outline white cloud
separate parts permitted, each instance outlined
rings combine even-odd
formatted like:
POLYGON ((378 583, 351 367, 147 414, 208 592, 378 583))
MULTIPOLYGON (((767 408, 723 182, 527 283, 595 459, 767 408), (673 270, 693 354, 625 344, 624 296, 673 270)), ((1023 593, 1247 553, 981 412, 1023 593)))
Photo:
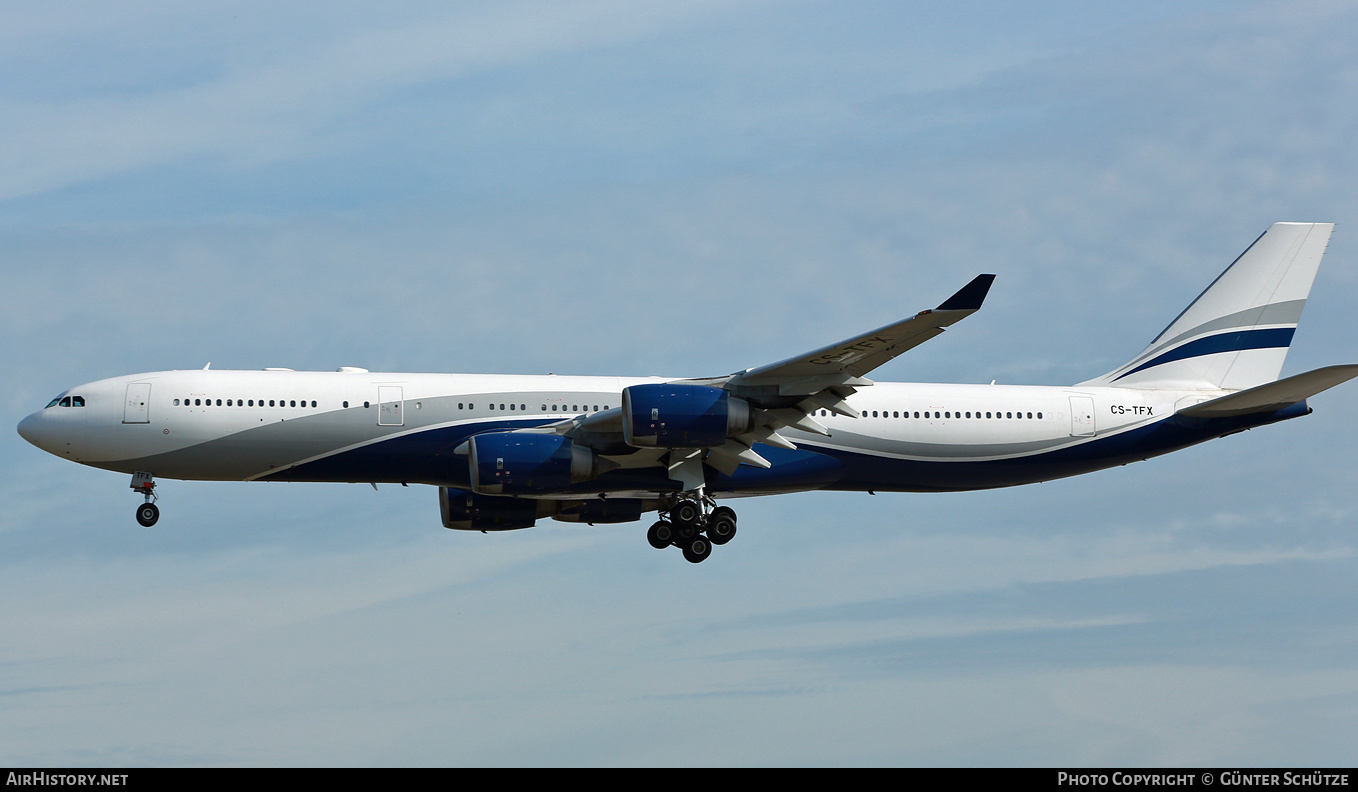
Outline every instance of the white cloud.
POLYGON ((354 114, 371 111, 387 95, 419 85, 454 80, 468 74, 649 36, 704 16, 724 13, 725 5, 596 1, 570 4, 515 3, 431 14, 386 25, 379 21, 320 42, 304 41, 298 51, 281 47, 253 62, 229 62, 197 83, 146 92, 121 92, 69 98, 55 103, 33 98, 0 102, 0 116, 9 119, 0 131, 0 201, 133 170, 201 157, 257 166, 285 158, 308 157, 329 128, 345 125, 354 114))

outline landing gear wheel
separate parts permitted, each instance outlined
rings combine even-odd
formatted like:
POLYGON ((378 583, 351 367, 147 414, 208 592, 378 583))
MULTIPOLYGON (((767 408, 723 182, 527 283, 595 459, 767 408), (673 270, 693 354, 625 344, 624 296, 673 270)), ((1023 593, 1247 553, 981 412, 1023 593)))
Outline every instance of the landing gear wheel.
POLYGON ((670 509, 670 519, 678 528, 696 528, 702 516, 702 509, 698 502, 691 500, 681 500, 670 509))
POLYGON ((699 563, 706 559, 710 554, 712 545, 706 537, 698 536, 692 540, 689 544, 683 546, 683 554, 685 559, 692 563, 699 563))
POLYGON ((139 524, 145 527, 151 527, 157 522, 159 515, 159 508, 153 503, 148 503, 143 504, 137 508, 136 514, 136 518, 139 524))
POLYGON ((727 507, 718 507, 710 514, 706 527, 706 533, 711 542, 716 545, 723 545, 730 541, 735 536, 737 527, 735 514, 733 510, 727 507))
POLYGON ((647 539, 651 546, 657 549, 664 549, 672 545, 674 541, 674 532, 669 523, 659 521, 652 525, 647 534, 647 539))

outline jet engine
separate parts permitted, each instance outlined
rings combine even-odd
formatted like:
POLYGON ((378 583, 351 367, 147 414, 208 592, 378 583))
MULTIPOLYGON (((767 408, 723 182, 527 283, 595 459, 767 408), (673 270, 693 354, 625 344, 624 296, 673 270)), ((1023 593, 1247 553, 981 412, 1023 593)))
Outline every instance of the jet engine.
POLYGON ((470 477, 474 492, 486 495, 539 495, 562 491, 577 483, 596 477, 607 464, 602 464, 593 451, 559 435, 528 432, 504 431, 479 434, 470 438, 470 477))
POLYGON ((538 516, 539 503, 533 500, 479 495, 459 489, 439 487, 440 510, 444 528, 459 530, 497 531, 529 528, 533 526, 538 516))
POLYGON ((623 390, 623 407, 622 412, 625 442, 634 447, 692 448, 721 446, 729 437, 747 432, 751 427, 751 409, 748 403, 719 388, 695 385, 661 383, 629 386, 623 390))
POLYGON ((559 511, 552 519, 565 522, 581 522, 593 524, 600 524, 630 522, 640 520, 644 511, 648 510, 646 502, 638 498, 609 498, 605 500, 596 499, 559 502, 559 511))

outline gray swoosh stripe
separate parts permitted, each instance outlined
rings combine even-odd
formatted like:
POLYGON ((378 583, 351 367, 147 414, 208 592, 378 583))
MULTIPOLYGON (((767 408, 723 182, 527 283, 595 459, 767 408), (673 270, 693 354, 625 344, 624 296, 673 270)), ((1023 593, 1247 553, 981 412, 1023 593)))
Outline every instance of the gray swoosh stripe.
POLYGON ((1197 337, 1225 330, 1241 330, 1263 325, 1297 325, 1307 300, 1301 299, 1269 304, 1261 307, 1251 308, 1211 320, 1182 333, 1163 343, 1149 348, 1123 368, 1130 369, 1151 358, 1165 350, 1197 337))

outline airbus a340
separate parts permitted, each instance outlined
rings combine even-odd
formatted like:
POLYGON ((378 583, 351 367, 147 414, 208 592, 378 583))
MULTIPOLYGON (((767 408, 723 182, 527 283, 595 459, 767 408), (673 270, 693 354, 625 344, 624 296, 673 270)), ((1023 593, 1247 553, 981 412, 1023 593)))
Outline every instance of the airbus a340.
POLYGON ((1307 398, 1358 375, 1358 365, 1338 365, 1277 380, 1333 225, 1279 222, 1268 229, 1135 358, 1105 375, 1067 387, 873 382, 867 375, 888 361, 934 337, 980 308, 995 276, 982 274, 932 310, 787 360, 720 376, 693 379, 378 373, 347 367, 331 372, 193 370, 156 372, 104 379, 69 389, 19 423, 18 433, 40 449, 84 465, 132 474, 132 489, 142 497, 136 519, 148 527, 158 520, 156 479, 427 484, 438 488, 442 522, 449 529, 489 531, 528 528, 541 518, 590 523, 630 522, 657 511, 647 537, 655 548, 678 547, 690 562, 701 561, 736 534, 737 513, 720 499, 825 489, 881 492, 960 491, 1042 482, 1142 460, 1246 429, 1307 415, 1307 398))

